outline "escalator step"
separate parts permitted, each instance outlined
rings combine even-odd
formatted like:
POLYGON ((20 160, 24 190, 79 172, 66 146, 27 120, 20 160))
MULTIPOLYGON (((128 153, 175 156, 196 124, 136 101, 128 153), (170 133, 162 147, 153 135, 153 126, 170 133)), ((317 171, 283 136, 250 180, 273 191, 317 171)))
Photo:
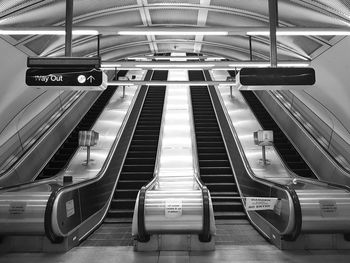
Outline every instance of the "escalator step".
POLYGON ((139 158, 127 158, 124 163, 124 165, 132 165, 136 164, 141 165, 154 165, 155 161, 155 159, 154 158, 150 158, 143 157, 139 158))
POLYGON ((226 153, 226 151, 225 147, 197 147, 197 148, 199 154, 204 153, 226 153))
POLYGON ((138 164, 134 165, 124 165, 122 171, 122 173, 129 172, 151 172, 151 174, 154 170, 154 165, 143 165, 138 164))
POLYGON ((214 216, 216 220, 225 219, 223 220, 230 219, 246 219, 246 214, 243 212, 214 212, 214 216))
POLYGON ((114 198, 116 199, 121 198, 125 199, 130 198, 134 198, 136 199, 139 189, 117 189, 119 190, 114 193, 114 198))
POLYGON ((222 153, 202 153, 198 152, 198 156, 200 161, 215 160, 222 160, 226 158, 226 159, 228 158, 226 152, 222 153))
POLYGON ((128 151, 127 158, 139 158, 146 157, 155 158, 156 156, 156 151, 130 151, 129 153, 128 151))
POLYGON ((236 211, 234 212, 244 212, 244 209, 241 202, 237 201, 224 201, 220 200, 212 203, 215 212, 221 212, 225 211, 230 212, 236 211))
POLYGON ((126 210, 130 210, 134 209, 135 205, 135 201, 137 201, 133 198, 124 199, 118 198, 120 199, 113 199, 111 203, 111 209, 115 210, 117 209, 126 210))
MULTIPOLYGON (((201 176, 200 177, 203 182, 207 184, 208 183, 223 183, 227 182, 229 183, 233 183, 234 181, 232 174, 219 174, 221 175, 216 174, 212 175, 214 174, 207 175, 201 174, 201 176)), ((231 167, 230 168, 231 170, 231 167)))
POLYGON ((121 174, 120 175, 120 180, 148 180, 152 179, 154 175, 154 171, 153 170, 145 171, 138 171, 126 172, 122 170, 121 174))
POLYGON ((201 167, 200 165, 200 172, 201 176, 204 175, 224 175, 228 174, 232 176, 232 170, 230 166, 222 167, 201 167))
POLYGON ((232 182, 233 183, 226 183, 228 182, 222 183, 214 182, 216 183, 206 183, 206 185, 208 188, 210 192, 219 192, 217 191, 224 192, 228 192, 236 190, 236 184, 232 182))
POLYGON ((200 167, 204 168, 207 167, 230 167, 230 163, 229 160, 225 159, 221 160, 200 160, 199 163, 200 167))
POLYGON ((108 214, 107 213, 108 218, 132 218, 133 216, 134 209, 109 209, 108 214))

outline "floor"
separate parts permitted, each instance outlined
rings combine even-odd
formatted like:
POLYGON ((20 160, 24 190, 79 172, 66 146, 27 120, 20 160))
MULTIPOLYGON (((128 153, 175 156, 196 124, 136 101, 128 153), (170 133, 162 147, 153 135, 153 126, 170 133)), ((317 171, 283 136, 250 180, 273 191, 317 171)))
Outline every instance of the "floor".
POLYGON ((221 262, 243 262, 247 263, 254 262, 315 262, 319 263, 328 262, 346 263, 350 262, 350 251, 325 251, 321 250, 307 251, 281 251, 270 244, 253 246, 243 245, 218 245, 215 251, 209 252, 134 252, 132 246, 108 247, 78 247, 73 249, 66 253, 47 254, 43 253, 16 253, 0 255, 0 263, 44 263, 48 262, 53 263, 88 263, 92 262, 115 263, 127 263, 131 262, 150 263, 161 263, 165 262, 169 263, 176 262, 192 263, 221 262))
POLYGON ((255 231, 253 227, 246 222, 243 221, 233 225, 229 222, 225 222, 217 223, 216 250, 211 252, 162 251, 160 252, 135 252, 130 244, 130 226, 125 228, 120 235, 113 236, 113 247, 110 243, 98 242, 99 235, 106 231, 112 226, 105 227, 92 238, 82 243, 82 245, 71 250, 65 253, 16 253, 0 254, 0 263, 89 263, 99 262, 108 263, 172 263, 178 262, 191 263, 228 262, 232 263, 237 262, 243 262, 247 263, 256 262, 311 262, 324 263, 329 262, 346 263, 350 262, 350 250, 304 250, 282 251, 269 243, 255 231))

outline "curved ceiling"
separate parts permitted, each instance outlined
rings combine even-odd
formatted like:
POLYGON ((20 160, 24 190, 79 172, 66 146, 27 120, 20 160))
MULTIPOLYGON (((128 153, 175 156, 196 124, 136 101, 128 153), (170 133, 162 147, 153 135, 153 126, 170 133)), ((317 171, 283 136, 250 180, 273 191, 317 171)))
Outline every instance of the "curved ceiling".
MULTIPOLYGON (((74 15, 73 26, 143 27, 170 27, 175 26, 198 27, 237 27, 258 26, 268 27, 268 0, 262 0, 123 0, 74 0, 74 15)), ((181 52, 200 53, 219 56, 234 60, 249 60, 249 36, 210 36, 206 35, 174 36, 121 36, 101 35, 100 53, 103 60, 119 60, 132 56, 156 53, 181 52)), ((348 27, 350 23, 350 0, 278 0, 279 27, 348 27)), ((65 19, 65 0, 2 0, 0 4, 0 26, 22 27, 27 26, 63 26, 65 19)), ((340 38, 333 36, 278 36, 278 60, 309 60, 334 44, 340 38)), ((48 56, 64 56, 64 36, 51 35, 35 36, 18 36, 2 36, 15 46, 26 51, 29 55, 48 56)), ((96 56, 97 41, 95 36, 73 36, 73 56, 96 56)), ((254 36, 251 40, 254 60, 268 60, 270 49, 269 38, 264 36, 254 36)))

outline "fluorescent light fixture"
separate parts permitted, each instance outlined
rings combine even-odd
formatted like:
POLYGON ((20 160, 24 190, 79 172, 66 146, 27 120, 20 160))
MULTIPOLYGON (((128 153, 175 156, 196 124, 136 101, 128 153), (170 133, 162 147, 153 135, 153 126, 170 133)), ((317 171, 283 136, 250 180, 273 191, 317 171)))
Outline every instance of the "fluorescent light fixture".
POLYGON ((204 68, 213 67, 216 65, 214 64, 203 64, 197 63, 193 64, 189 63, 184 63, 186 64, 157 64, 145 64, 135 65, 135 67, 148 68, 204 68))
POLYGON ((106 62, 101 64, 101 68, 118 68, 122 66, 121 64, 111 63, 106 62))
MULTIPOLYGON (((7 29, 3 30, 0 29, 0 35, 65 35, 65 30, 5 30, 7 29)), ((72 33, 74 35, 97 35, 99 34, 97 30, 73 30, 72 33)))
MULTIPOLYGON (((290 28, 286 29, 282 28, 278 28, 280 29, 277 29, 276 34, 278 36, 345 36, 350 35, 350 29, 348 30, 339 30, 335 29, 325 30, 312 30, 294 29, 290 28)), ((249 31, 248 30, 247 35, 263 36, 269 36, 270 32, 267 30, 257 30, 255 31, 249 31)))
MULTIPOLYGON (((121 70, 143 70, 142 68, 138 68, 134 67, 136 68, 131 67, 127 68, 129 67, 119 67, 116 69, 121 70)), ((103 67, 102 65, 101 69, 106 71, 110 70, 113 71, 117 68, 115 67, 103 67)))
MULTIPOLYGON (((227 66, 237 68, 260 67, 264 68, 266 67, 270 67, 272 63, 268 62, 261 62, 256 63, 252 62, 245 63, 241 63, 237 62, 239 63, 230 64, 227 66)), ((285 62, 282 62, 278 63, 278 66, 285 67, 309 67, 310 65, 311 64, 307 62, 303 63, 298 62, 298 63, 289 62, 283 63, 285 62)))
POLYGON ((295 36, 299 35, 310 36, 331 36, 335 35, 339 36, 346 35, 350 35, 350 31, 311 31, 305 31, 301 32, 295 31, 286 31, 280 30, 282 31, 278 31, 277 35, 282 36, 295 36))
POLYGON ((160 35, 164 36, 165 35, 185 35, 183 36, 192 35, 220 35, 224 36, 229 34, 228 33, 227 31, 178 31, 176 30, 172 31, 150 30, 152 31, 142 30, 137 30, 133 31, 119 31, 118 34, 121 35, 144 35, 149 36, 156 35, 160 35))
POLYGON ((72 33, 74 35, 97 35, 100 33, 96 30, 73 30, 72 33))

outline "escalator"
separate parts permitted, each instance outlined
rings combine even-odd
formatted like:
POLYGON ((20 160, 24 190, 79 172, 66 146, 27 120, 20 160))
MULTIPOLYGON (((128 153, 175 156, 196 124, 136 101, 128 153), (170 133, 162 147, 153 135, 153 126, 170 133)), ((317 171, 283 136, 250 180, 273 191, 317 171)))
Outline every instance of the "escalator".
POLYGON ((298 175, 303 177, 317 179, 315 175, 286 136, 268 112, 260 101, 252 91, 241 91, 241 93, 252 110, 263 129, 268 130, 272 130, 274 135, 274 144, 275 148, 286 164, 292 171, 298 175))
MULTIPOLYGON (((117 89, 117 86, 108 86, 108 88, 104 91, 102 93, 71 133, 56 152, 50 160, 38 175, 35 180, 40 180, 49 178, 55 176, 59 172, 67 165, 74 154, 79 147, 78 142, 79 131, 84 130, 90 130, 102 112, 104 108, 117 89)), ((126 70, 122 70, 117 73, 117 78, 120 76, 125 76, 127 72, 126 70)))
MULTIPOLYGON (((135 203, 138 192, 141 188, 153 179, 162 116, 166 86, 149 86, 133 135, 131 142, 129 146, 111 203, 109 210, 102 226, 93 233, 87 240, 82 243, 82 247, 91 245, 98 246, 121 245, 119 246, 132 245, 131 226, 135 203)), ((168 71, 154 71, 152 80, 167 80, 168 71)))
MULTIPOLYGON (((200 175, 201 180, 208 188, 210 192, 213 205, 215 219, 218 220, 246 219, 246 215, 243 207, 233 173, 223 140, 208 90, 207 86, 190 86, 190 90, 192 103, 194 124, 195 129, 200 175)), ((189 80, 194 81, 201 81, 205 80, 204 76, 202 71, 189 71, 189 80)))

